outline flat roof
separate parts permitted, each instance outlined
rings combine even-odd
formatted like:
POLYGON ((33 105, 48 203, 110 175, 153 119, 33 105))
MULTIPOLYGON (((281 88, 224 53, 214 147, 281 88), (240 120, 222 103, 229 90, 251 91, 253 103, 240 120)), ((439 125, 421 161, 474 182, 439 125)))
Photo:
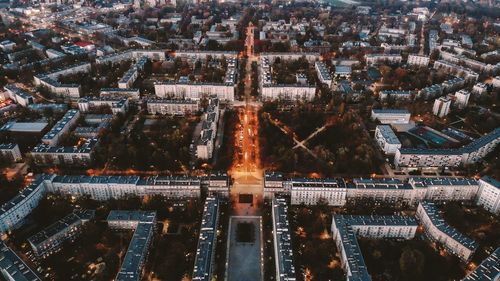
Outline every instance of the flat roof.
POLYGON ((12 278, 12 280, 21 281, 42 281, 33 270, 11 249, 7 246, 4 242, 0 241, 0 268, 2 275, 6 278, 12 278))

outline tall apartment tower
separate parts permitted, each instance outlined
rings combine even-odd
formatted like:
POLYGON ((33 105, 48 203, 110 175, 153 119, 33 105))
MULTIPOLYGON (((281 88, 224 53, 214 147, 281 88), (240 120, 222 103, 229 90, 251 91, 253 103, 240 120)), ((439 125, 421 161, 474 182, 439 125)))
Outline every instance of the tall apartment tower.
POLYGON ((434 103, 433 110, 434 115, 435 115, 441 118, 447 115, 448 115, 451 104, 451 100, 449 98, 445 97, 441 97, 437 99, 436 99, 434 103))

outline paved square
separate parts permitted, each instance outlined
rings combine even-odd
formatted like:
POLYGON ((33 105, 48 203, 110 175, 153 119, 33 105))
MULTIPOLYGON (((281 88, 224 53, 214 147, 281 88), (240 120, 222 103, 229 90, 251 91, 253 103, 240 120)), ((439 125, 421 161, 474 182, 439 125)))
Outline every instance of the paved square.
POLYGON ((262 244, 261 221, 261 216, 233 216, 230 218, 229 231, 229 241, 228 246, 226 280, 229 281, 257 281, 262 280, 263 273, 262 264, 262 244), (237 227, 239 223, 251 223, 255 226, 253 228, 255 240, 253 243, 249 243, 237 242, 237 227))

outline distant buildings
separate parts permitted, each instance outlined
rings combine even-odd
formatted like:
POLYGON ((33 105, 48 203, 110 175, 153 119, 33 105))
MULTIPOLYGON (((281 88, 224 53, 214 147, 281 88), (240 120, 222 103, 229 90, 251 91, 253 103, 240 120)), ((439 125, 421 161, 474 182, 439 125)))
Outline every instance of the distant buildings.
POLYGON ((415 55, 413 54, 414 55, 409 55, 407 61, 408 65, 417 66, 428 66, 430 59, 428 56, 415 55))
POLYGON ((466 80, 471 80, 475 82, 478 78, 479 77, 478 73, 477 73, 472 70, 453 63, 443 60, 439 60, 434 63, 434 69, 438 70, 442 70, 446 73, 462 77, 466 80))
POLYGON ((324 63, 319 61, 316 61, 315 64, 315 69, 317 73, 319 79, 322 83, 328 85, 326 86, 331 87, 332 83, 332 78, 330 73, 328 69, 324 63))
POLYGON ((13 162, 14 162, 18 161, 22 159, 22 155, 21 153, 18 145, 13 143, 3 143, 5 144, 0 143, 0 154, 1 156, 6 158, 13 162))
POLYGON ((126 211, 112 210, 107 217, 108 226, 112 229, 119 230, 134 230, 134 233, 118 273, 115 280, 120 281, 137 281, 141 280, 142 274, 142 270, 146 262, 150 245, 151 245, 154 235, 156 227, 156 212, 148 211, 126 211))
POLYGON ((395 154, 398 149, 401 148, 401 144, 399 140, 392 129, 389 125, 379 125, 376 127, 375 134, 375 139, 377 142, 380 148, 387 154, 395 154))
POLYGON ((377 238, 387 238, 410 239, 414 238, 418 225, 416 220, 412 217, 398 216, 360 216, 338 215, 333 215, 331 228, 331 232, 340 253, 341 266, 345 269, 347 277, 347 281, 371 281, 371 277, 368 273, 367 267, 364 261, 357 239, 358 236, 362 237, 377 238))
POLYGON ((451 105, 451 101, 449 98, 445 97, 441 97, 437 99, 436 99, 433 106, 433 111, 434 115, 438 116, 438 117, 442 118, 448 115, 451 105))
POLYGON ((418 219, 423 226, 426 234, 431 240, 441 243, 448 251, 454 254, 464 261, 468 261, 477 248, 478 246, 475 241, 459 232, 455 229, 447 224, 444 220, 441 212, 434 203, 424 201, 419 204, 416 215, 418 219))
POLYGON ((166 115, 184 115, 190 113, 195 113, 199 111, 199 106, 197 101, 191 100, 183 100, 161 99, 149 99, 146 101, 148 113, 153 115, 157 114, 166 115))
POLYGON ((206 83, 184 82, 181 81, 177 82, 162 82, 154 84, 156 97, 165 98, 187 99, 196 100, 200 100, 202 97, 215 95, 222 101, 232 102, 235 100, 234 96, 235 84, 231 83, 206 83))
POLYGON ((402 59, 401 55, 385 54, 366 54, 365 56, 366 64, 369 65, 376 65, 382 63, 391 63, 389 64, 401 63, 402 59))
POLYGON ((94 218, 94 210, 76 210, 67 216, 56 222, 28 239, 28 241, 35 255, 39 258, 45 258, 60 250, 60 249, 65 241, 71 241, 77 238, 81 232, 85 223, 94 218))
POLYGON ((213 266, 215 255, 215 251, 217 240, 217 233, 219 214, 219 199, 216 197, 207 197, 205 202, 200 229, 200 231, 196 253, 192 278, 193 281, 212 281, 213 266))
POLYGON ((410 112, 404 109, 372 109, 371 115, 371 119, 380 121, 383 124, 408 124, 410 120, 411 115, 410 112))
POLYGON ((272 201, 273 236, 274 246, 274 251, 276 271, 276 281, 296 281, 296 275, 293 256, 293 250, 290 227, 288 217, 288 208, 286 200, 283 198, 274 197, 272 201))
POLYGON ((477 197, 477 205, 481 206, 488 211, 496 215, 500 214, 500 182, 490 177, 485 176, 479 180, 479 189, 477 197))

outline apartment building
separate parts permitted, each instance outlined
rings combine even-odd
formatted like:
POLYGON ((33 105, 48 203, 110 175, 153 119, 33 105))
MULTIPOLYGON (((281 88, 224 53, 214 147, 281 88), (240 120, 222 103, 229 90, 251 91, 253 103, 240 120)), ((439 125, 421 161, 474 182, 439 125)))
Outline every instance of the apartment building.
POLYGON ((128 248, 115 280, 118 281, 140 281, 142 276, 142 271, 147 259, 149 248, 153 240, 156 227, 156 212, 148 211, 126 211, 112 210, 107 217, 108 226, 113 229, 118 230, 135 230, 128 248))
POLYGON ((345 182, 341 179, 321 179, 299 178, 290 179, 291 191, 291 205, 298 205, 302 204, 309 205, 314 205, 322 201, 326 203, 330 206, 343 206, 346 202, 346 198, 347 190, 345 182))
POLYGON ((95 212, 94 210, 75 210, 70 214, 29 238, 28 237, 28 242, 37 258, 45 258, 59 251, 66 241, 74 241, 81 233, 85 224, 94 218, 95 212))
POLYGON ((372 109, 371 115, 371 119, 380 121, 380 123, 385 124, 408 124, 410 120, 411 115, 410 112, 405 109, 372 109))
POLYGON ((303 100, 310 101, 314 99, 316 92, 316 87, 312 86, 295 84, 293 85, 276 85, 263 85, 261 89, 261 96, 263 100, 271 101, 274 100, 288 100, 292 101, 303 100))
POLYGON ((433 114, 441 118, 442 118, 448 115, 451 105, 451 100, 447 97, 440 97, 434 101, 433 110, 433 114))
POLYGON ((135 82, 139 75, 139 71, 143 70, 145 65, 148 61, 148 57, 140 57, 142 58, 138 59, 136 63, 132 65, 129 69, 118 82, 118 88, 123 89, 127 89, 131 88, 134 82, 135 82))
POLYGON ((35 165, 42 166, 65 165, 87 167, 92 163, 94 151, 99 142, 97 138, 91 138, 86 140, 83 144, 76 146, 52 146, 45 144, 39 144, 32 149, 30 153, 29 153, 33 160, 35 165))
POLYGON ((271 199, 275 196, 284 194, 289 195, 291 192, 291 185, 285 179, 283 174, 279 172, 273 171, 264 171, 264 199, 271 199))
POLYGON ((181 58, 189 59, 193 61, 200 60, 206 60, 209 58, 216 59, 220 59, 224 58, 228 59, 232 58, 235 59, 238 57, 238 53, 234 51, 196 51, 192 50, 192 51, 177 50, 174 55, 181 58))
POLYGON ((219 214, 219 199, 216 197, 206 197, 202 218, 194 266, 192 277, 192 281, 211 281, 213 278, 213 265, 215 256, 215 252, 217 240, 217 234, 219 214))
POLYGON ((479 189, 479 185, 477 181, 473 179, 449 177, 430 178, 420 177, 413 177, 408 180, 408 182, 415 190, 414 198, 417 203, 424 200, 431 201, 474 201, 479 189), (418 191, 422 189, 422 193, 418 191))
POLYGON ((329 87, 331 87, 332 83, 332 78, 329 70, 323 62, 317 61, 315 63, 315 69, 318 77, 321 82, 329 87))
POLYGON ((121 89, 123 88, 102 88, 100 91, 100 97, 106 98, 109 97, 118 98, 116 97, 126 98, 134 100, 139 100, 140 98, 140 94, 139 89, 131 88, 121 89))
POLYGON ((200 197, 201 191, 201 182, 199 178, 193 177, 156 176, 148 177, 126 176, 78 176, 66 175, 64 176, 57 176, 51 181, 46 183, 49 192, 64 194, 74 196, 89 196, 92 200, 105 201, 113 198, 115 199, 124 198, 130 195, 142 196, 149 195, 161 195, 167 198, 177 199, 194 198, 200 197))
POLYGON ((387 54, 366 54, 365 56, 366 64, 369 65, 376 65, 382 63, 388 63, 392 64, 401 63, 402 59, 401 55, 387 54))
POLYGON ((457 256, 464 261, 468 261, 479 245, 475 241, 459 232, 455 229, 446 223, 442 215, 442 213, 438 208, 435 203, 423 201, 418 205, 416 216, 423 227, 427 237, 431 240, 441 243, 447 250, 457 256))
POLYGON ((32 95, 12 84, 9 84, 4 86, 5 91, 6 95, 5 96, 9 98, 16 103, 24 107, 26 107, 31 104, 34 104, 35 102, 33 95, 32 95))
POLYGON ((408 65, 417 66, 428 66, 430 61, 430 58, 427 56, 412 54, 411 53, 408 57, 407 61, 408 65))
POLYGON ((476 204, 483 207, 483 208, 492 213, 497 215, 500 214, 500 182, 488 176, 483 176, 479 181, 479 190, 477 196, 476 204))
POLYGON ((375 134, 375 139, 377 143, 384 153, 387 154, 392 155, 390 154, 395 154, 397 150, 401 148, 401 143, 392 129, 391 126, 387 125, 379 125, 376 127, 375 134))
POLYGON ((454 94, 455 100, 455 105, 460 109, 467 107, 469 99, 471 94, 469 91, 463 89, 461 90, 460 90, 454 94))
POLYGON ((212 97, 209 102, 209 105, 206 112, 204 116, 204 121, 202 121, 202 129, 200 137, 197 142, 196 148, 197 150, 197 157, 200 159, 211 159, 213 155, 219 119, 220 112, 219 111, 219 101, 217 97, 212 97))
POLYGON ((33 182, 23 189, 20 193, 0 207, 0 233, 6 233, 14 229, 20 225, 24 219, 26 217, 37 207, 40 200, 44 197, 46 190, 44 183, 45 177, 39 177, 33 181, 33 182))
POLYGON ((366 200, 371 200, 375 202, 381 202, 398 204, 409 203, 413 202, 413 190, 412 186, 398 179, 388 178, 354 178, 352 184, 347 184, 347 200, 351 202, 358 202, 366 200))
POLYGON ((162 99, 149 99, 146 101, 148 113, 153 115, 157 114, 166 115, 185 115, 191 113, 195 113, 199 111, 199 106, 197 101, 193 100, 184 100, 162 99))
POLYGON ((434 69, 438 70, 442 70, 449 74, 456 75, 460 77, 462 77, 466 80, 471 80, 475 82, 478 78, 479 77, 478 73, 477 73, 472 70, 450 62, 443 60, 439 60, 434 63, 434 69))
POLYGON ((418 225, 417 221, 413 217, 397 216, 363 216, 341 215, 333 215, 331 229, 332 236, 340 253, 341 266, 345 269, 347 277, 347 281, 370 281, 372 280, 369 274, 357 240, 357 236, 373 238, 389 238, 410 239, 414 238, 418 225))
POLYGON ((320 58, 320 54, 315 52, 264 52, 260 54, 261 58, 266 58, 272 63, 278 58, 282 60, 297 60, 301 58, 305 58, 306 60, 310 62, 314 62, 320 58))
POLYGON ((413 95, 412 91, 391 90, 390 90, 384 90, 379 92, 379 96, 381 100, 385 100, 388 98, 390 98, 398 100, 411 100, 413 99, 413 95))
POLYGON ((235 83, 206 83, 186 82, 182 81, 176 82, 170 82, 166 81, 164 82, 155 83, 155 95, 161 98, 169 98, 184 99, 199 100, 206 96, 217 96, 221 101, 232 102, 236 99, 234 99, 235 83))
POLYGON ((21 153, 18 145, 13 143, 0 143, 0 155, 10 160, 11 161, 16 162, 22 160, 22 155, 21 153))
POLYGON ((230 176, 225 172, 214 172, 202 179, 202 186, 206 188, 208 196, 228 197, 230 190, 230 176))
POLYGON ((281 281, 296 281, 296 275, 294 263, 292 242, 290 228, 288 217, 288 206, 286 200, 283 198, 276 197, 272 199, 272 209, 273 231, 274 250, 276 273, 276 280, 281 281))
POLYGON ((485 83, 479 82, 475 84, 472 89, 472 93, 480 95, 487 93, 488 89, 487 85, 485 83))
POLYGON ((415 167, 457 167, 461 165, 476 163, 482 159, 488 154, 492 152, 500 142, 500 127, 487 134, 460 148, 454 149, 427 149, 409 148, 399 149, 396 153, 394 163, 396 166, 415 167))
POLYGON ((49 146, 57 146, 60 136, 65 133, 69 131, 73 125, 77 122, 80 116, 80 111, 78 110, 72 109, 67 111, 65 115, 52 127, 50 131, 45 134, 42 138, 43 143, 49 146))
POLYGON ((500 279, 500 246, 496 250, 491 253, 486 259, 481 262, 481 264, 465 277, 462 281, 484 281, 489 280, 495 281, 500 279))
POLYGON ((97 108, 104 107, 109 107, 114 115, 120 113, 125 115, 129 106, 129 100, 124 97, 107 97, 109 96, 101 97, 92 97, 88 97, 82 98, 78 100, 78 107, 80 111, 85 113, 97 108))
POLYGON ((5 280, 14 281, 20 280, 39 281, 43 280, 37 275, 35 271, 28 266, 19 256, 2 241, 0 243, 0 272, 5 280))

